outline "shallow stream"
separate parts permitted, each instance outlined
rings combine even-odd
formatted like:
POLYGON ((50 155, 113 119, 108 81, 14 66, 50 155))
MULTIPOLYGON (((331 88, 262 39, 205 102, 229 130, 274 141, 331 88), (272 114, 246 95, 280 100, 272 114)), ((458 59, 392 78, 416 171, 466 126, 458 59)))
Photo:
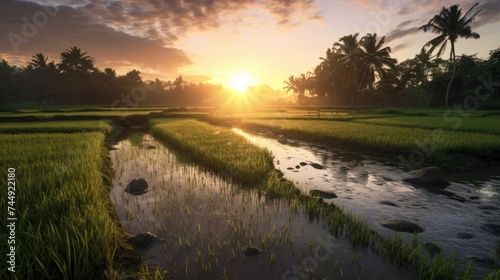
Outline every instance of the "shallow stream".
MULTIPOLYGON (((354 154, 333 150, 329 147, 313 145, 299 141, 282 138, 278 140, 260 135, 246 133, 238 129, 232 129, 256 145, 267 148, 274 156, 275 166, 300 188, 306 192, 316 189, 335 193, 339 197, 327 200, 362 217, 382 235, 392 235, 393 231, 380 226, 377 223, 386 219, 397 218, 411 221, 423 227, 426 230, 418 235, 426 242, 436 243, 442 251, 448 255, 457 252, 459 259, 459 263, 462 267, 467 259, 472 259, 476 276, 480 276, 491 271, 494 265, 494 246, 500 244, 500 166, 472 173, 456 175, 448 178, 452 183, 444 192, 440 194, 406 184, 401 180, 410 175, 393 165, 354 154)), ((409 238, 411 234, 401 233, 409 238)))
POLYGON ((334 237, 329 234, 323 223, 305 214, 300 208, 285 201, 259 196, 255 190, 248 190, 231 184, 218 175, 204 170, 194 165, 180 161, 178 157, 147 134, 135 134, 113 146, 110 152, 116 174, 111 196, 123 227, 133 235, 149 232, 156 235, 156 239, 145 247, 137 247, 153 270, 157 267, 167 272, 167 279, 321 279, 325 277, 332 279, 410 279, 415 279, 415 270, 403 270, 381 257, 375 256, 369 250, 353 248, 350 242, 343 236, 334 237), (141 195, 133 195, 124 191, 130 180, 144 178, 149 184, 148 192, 141 195), (246 249, 249 244, 259 251, 250 252, 246 249))

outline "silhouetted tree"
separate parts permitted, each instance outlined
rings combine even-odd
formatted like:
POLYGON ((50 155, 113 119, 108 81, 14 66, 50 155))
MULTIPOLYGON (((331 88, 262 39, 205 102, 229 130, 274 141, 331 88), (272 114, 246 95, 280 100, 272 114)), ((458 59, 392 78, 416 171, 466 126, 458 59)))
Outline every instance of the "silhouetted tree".
POLYGON ((80 48, 75 46, 68 49, 61 54, 61 62, 58 66, 62 73, 77 74, 81 74, 83 73, 88 74, 95 70, 94 64, 94 60, 92 57, 88 56, 86 52, 82 52, 80 48))
POLYGON ((445 107, 448 107, 448 98, 451 85, 455 76, 456 57, 455 50, 455 44, 458 38, 467 38, 479 39, 480 35, 476 32, 472 32, 470 24, 474 21, 475 17, 481 10, 478 11, 471 15, 470 14, 472 11, 478 4, 473 5, 463 16, 458 4, 447 8, 443 7, 440 13, 436 15, 426 24, 418 28, 425 32, 430 31, 439 35, 424 45, 424 47, 430 47, 429 52, 431 53, 438 47, 437 57, 440 57, 445 50, 448 41, 450 41, 451 46, 450 57, 453 67, 451 78, 447 87, 445 102, 445 107))
POLYGON ((335 61, 336 62, 332 70, 334 72, 341 75, 346 76, 349 82, 349 88, 351 92, 351 100, 350 105, 353 106, 354 99, 357 89, 357 82, 360 59, 362 52, 360 48, 358 37, 360 34, 356 33, 353 35, 349 35, 341 37, 338 42, 334 43, 334 45, 337 49, 335 61))
MULTIPOLYGON (((383 47, 386 38, 384 37, 377 41, 377 33, 369 33, 362 38, 360 42, 360 47, 361 51, 359 68, 360 74, 360 82, 363 87, 368 87, 369 91, 371 91, 376 80, 385 77, 388 70, 396 71, 397 60, 390 57, 391 47, 383 47)), ((370 96, 370 104, 372 98, 370 96)))
POLYGON ((289 91, 293 91, 295 100, 295 103, 298 104, 298 97, 300 89, 299 88, 299 80, 295 77, 292 75, 293 76, 289 76, 287 81, 284 81, 285 86, 282 88, 285 89, 288 94, 289 91))

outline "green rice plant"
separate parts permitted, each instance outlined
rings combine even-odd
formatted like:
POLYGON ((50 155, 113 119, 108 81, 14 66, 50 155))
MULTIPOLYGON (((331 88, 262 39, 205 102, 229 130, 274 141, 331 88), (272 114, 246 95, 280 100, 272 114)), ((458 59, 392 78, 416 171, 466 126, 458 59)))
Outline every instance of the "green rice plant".
POLYGON ((19 133, 52 133, 56 132, 61 133, 88 132, 98 132, 109 133, 112 129, 112 125, 110 121, 41 121, 39 122, 12 122, 0 123, 0 133, 18 134, 19 133))
POLYGON ((419 144, 425 143, 432 148, 427 157, 425 163, 443 168, 450 172, 457 172, 488 165, 500 161, 500 139, 499 135, 456 131, 438 131, 438 133, 428 129, 375 125, 360 123, 319 120, 295 120, 281 123, 277 127, 272 120, 247 120, 242 122, 241 126, 252 129, 266 129, 272 131, 276 134, 281 134, 308 141, 320 141, 333 147, 354 150, 363 154, 368 154, 388 159, 396 162, 399 156, 406 157, 419 148, 419 144))
MULTIPOLYGON (((16 206, 17 220, 16 249, 16 267, 15 278, 20 279, 103 279, 114 271, 121 269, 121 265, 130 266, 131 261, 137 261, 137 257, 130 246, 125 243, 121 229, 117 222, 104 180, 102 171, 107 166, 103 133, 87 133, 59 134, 22 134, 10 135, 0 134, 0 166, 15 168, 17 177, 16 206)), ((7 270, 2 270, 0 279, 8 279, 7 270)), ((7 209, 6 200, 1 199, 0 208, 7 209)), ((1 175, 5 177, 6 167, 1 175)))
POLYGON ((13 110, 10 112, 2 114, 0 116, 6 120, 15 118, 30 117, 35 117, 40 120, 45 120, 53 118, 57 118, 72 119, 76 120, 81 117, 94 118, 104 118, 124 117, 132 115, 147 115, 154 112, 161 112, 165 108, 80 108, 75 108, 71 109, 58 107, 54 108, 40 107, 13 110))
MULTIPOLYGON (((446 258, 442 256, 431 258, 422 248, 421 242, 415 235, 413 239, 403 241, 399 235, 389 238, 383 238, 370 228, 365 221, 350 213, 345 213, 343 209, 332 204, 326 203, 320 198, 307 195, 301 192, 292 182, 282 179, 272 168, 272 164, 258 175, 266 180, 254 185, 260 195, 270 200, 278 200, 286 199, 293 209, 301 209, 312 218, 324 220, 334 237, 346 235, 355 247, 370 248, 376 253, 387 256, 400 265, 408 267, 418 266, 421 279, 446 279, 452 277, 456 269, 456 257, 446 258)), ((189 154, 189 160, 200 163, 214 171, 220 170, 222 158, 233 163, 231 156, 226 157, 225 153, 237 153, 241 146, 229 147, 226 143, 235 139, 230 130, 190 120, 169 119, 158 122, 153 127, 153 133, 164 143, 178 150, 189 154)), ((243 224, 243 220, 234 218, 241 215, 238 210, 233 210, 227 223, 228 228, 231 232, 233 238, 245 236, 251 245, 253 241, 260 242, 263 248, 268 248, 272 246, 280 246, 287 234, 286 225, 282 224, 278 231, 275 224, 267 233, 257 234, 252 238, 250 230, 243 224)), ((271 224, 271 217, 279 215, 282 220, 286 219, 282 212, 264 213, 260 214, 264 223, 271 224)), ((246 156, 260 152, 260 149, 245 142, 245 146, 241 148, 246 156)), ((254 170, 252 165, 260 165, 260 160, 253 160, 248 163, 248 170, 254 170)), ((214 250, 209 242, 207 250, 211 255, 215 256, 214 250)), ((245 212, 249 204, 243 203, 239 209, 245 212)), ((306 129, 315 130, 309 121, 301 124, 308 124, 306 129)), ((343 123, 328 121, 324 123, 334 123, 341 128, 343 123)), ((330 135, 326 128, 326 124, 323 128, 325 134, 330 135)), ((261 120, 257 123, 265 125, 266 121, 261 120)), ((208 211, 209 220, 214 215, 208 211)), ((238 238, 238 248, 242 248, 238 238)), ((468 275, 466 267, 463 275, 468 275)), ((234 175, 240 177, 241 172, 234 175)), ((349 133, 345 132, 346 140, 349 133)), ((233 259, 236 257, 233 249, 233 259)), ((293 125, 296 130, 298 125, 293 125)), ((299 123, 303 121, 293 121, 299 123)))
POLYGON ((400 116, 394 117, 372 118, 358 119, 352 120, 355 122, 387 126, 393 126, 413 128, 435 129, 439 129, 455 131, 484 133, 500 135, 500 127, 498 124, 500 121, 500 117, 467 117, 446 115, 446 118, 442 116, 431 116, 427 117, 415 116, 400 116))
POLYGON ((226 129, 213 126, 193 120, 184 120, 172 119, 152 127, 152 134, 159 139, 168 145, 172 146, 184 156, 199 163, 224 176, 231 178, 237 182, 248 185, 253 185, 261 183, 273 169, 272 156, 264 149, 256 147, 243 137, 235 134, 231 131, 226 129))

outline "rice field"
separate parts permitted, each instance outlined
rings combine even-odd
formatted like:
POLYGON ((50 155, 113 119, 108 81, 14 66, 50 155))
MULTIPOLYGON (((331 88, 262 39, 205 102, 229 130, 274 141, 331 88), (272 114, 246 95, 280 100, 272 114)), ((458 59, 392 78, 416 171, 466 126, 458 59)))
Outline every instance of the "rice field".
POLYGON ((404 127, 388 125, 377 125, 347 121, 319 120, 288 120, 266 119, 245 119, 239 125, 246 128, 258 129, 276 135, 284 134, 286 136, 312 141, 319 141, 335 148, 350 150, 354 150, 362 154, 368 154, 377 156, 397 162, 398 157, 409 158, 412 153, 420 152, 424 159, 420 164, 435 165, 451 172, 457 172, 488 165, 495 161, 500 161, 500 135, 472 132, 437 130, 404 127))
MULTIPOLYGON (((15 279, 104 279, 108 276, 112 277, 120 267, 115 264, 134 258, 133 254, 123 249, 128 247, 122 240, 123 234, 113 214, 113 209, 108 196, 108 188, 103 181, 103 166, 105 166, 104 134, 93 132, 65 134, 57 133, 0 135, 0 166, 2 166, 2 177, 7 178, 7 168, 15 169, 16 178, 15 191, 15 203, 8 205, 15 208, 16 224, 15 247, 16 260, 15 279)), ((2 279, 13 279, 10 271, 2 269, 2 279)), ((1 199, 0 208, 7 209, 7 200, 1 199)), ((6 255, 2 254, 3 263, 6 263, 6 255)))
POLYGON ((379 125, 404 127, 413 128, 437 129, 466 132, 475 132, 480 133, 500 135, 500 117, 495 116, 493 117, 472 117, 464 118, 457 115, 451 115, 447 116, 406 116, 371 118, 356 119, 352 121, 363 123, 379 125))
POLYGON ((85 132, 95 132, 110 133, 112 129, 112 125, 110 121, 42 121, 40 122, 14 122, 0 123, 0 133, 16 134, 23 133, 55 133, 53 132, 62 133, 85 132))
MULTIPOLYGON (((431 257, 417 238, 411 240, 403 239, 397 234, 391 238, 382 238, 369 228, 364 220, 343 211, 334 205, 325 203, 319 197, 313 197, 303 194, 286 180, 280 180, 278 175, 274 172, 268 175, 266 184, 256 185, 262 194, 268 197, 284 198, 301 207, 312 217, 316 217, 324 221, 333 236, 345 235, 355 247, 369 248, 378 254, 390 258, 397 264, 410 267, 415 266, 421 279, 439 279, 450 277, 456 273, 456 261, 455 257, 447 258, 440 256, 435 258, 431 257)), ((171 138, 159 138, 168 146, 175 142, 183 143, 183 154, 188 153, 196 157, 189 159, 197 163, 199 159, 198 155, 210 155, 214 158, 221 158, 225 154, 231 154, 232 150, 226 147, 226 140, 221 141, 214 140, 213 135, 222 133, 223 128, 189 120, 167 120, 165 123, 160 121, 152 129, 154 135, 163 135, 160 131, 168 131, 171 138), (211 146, 219 146, 219 149, 212 150, 207 143, 211 146)), ((470 279, 472 274, 468 266, 459 270, 463 275, 464 279, 470 279)), ((217 172, 221 170, 209 164, 204 165, 217 172)), ((253 152, 248 151, 247 157, 253 152)))
POLYGON ((166 120, 155 121, 161 123, 153 126, 151 131, 154 136, 171 146, 185 157, 209 167, 214 171, 229 178, 234 178, 237 182, 249 185, 256 184, 260 184, 269 174, 273 169, 272 157, 268 151, 254 146, 242 137, 236 135, 230 130, 220 127, 216 127, 193 120, 166 119, 166 120))
POLYGON ((303 205, 275 196, 256 188, 244 188, 232 183, 222 176, 206 171, 191 163, 181 163, 176 156, 148 135, 133 135, 133 139, 120 142, 111 153, 117 174, 111 196, 126 231, 135 234, 150 232, 157 236, 158 240, 146 249, 139 248, 144 256, 160 268, 166 278, 207 279, 254 279, 258 276, 263 279, 278 279, 296 277, 319 279, 323 277, 353 279, 365 274, 386 278, 400 278, 415 274, 414 270, 401 268, 382 257, 377 257, 369 250, 353 247, 343 234, 332 236, 324 220, 318 220, 306 212, 303 205), (144 178, 149 184, 149 192, 139 196, 134 196, 123 191, 128 183, 135 178, 144 178), (292 269, 294 265, 300 266, 300 273, 292 269))
MULTIPOLYGON (((449 171, 463 170, 500 161, 500 138, 496 124, 497 117, 483 117, 478 113, 472 118, 464 119, 459 128, 448 129, 435 122, 439 117, 439 111, 411 112, 405 116, 385 112, 369 115, 322 119, 308 117, 304 110, 250 114, 221 115, 208 117, 225 126, 216 126, 191 119, 198 116, 193 110, 187 114, 171 114, 185 119, 151 120, 151 133, 175 154, 180 163, 197 164, 210 172, 206 180, 186 173, 188 180, 169 183, 169 169, 179 171, 181 167, 163 158, 164 171, 154 171, 155 175, 165 172, 164 185, 155 194, 163 197, 168 203, 162 206, 158 200, 142 200, 121 194, 112 196, 113 202, 121 201, 126 205, 124 226, 120 228, 109 194, 110 172, 104 136, 113 130, 112 123, 106 119, 135 114, 147 114, 154 109, 137 110, 57 109, 50 110, 21 111, 17 113, 2 113, 0 117, 35 116, 46 119, 40 122, 0 123, 0 161, 5 179, 7 168, 15 167, 18 187, 16 197, 18 224, 16 237, 17 279, 119 279, 128 273, 144 278, 162 279, 164 275, 158 271, 137 272, 137 256, 124 238, 123 229, 162 230, 169 232, 161 223, 169 224, 177 230, 164 239, 163 253, 172 270, 184 272, 175 276, 187 276, 189 271, 199 274, 208 273, 212 269, 227 279, 234 279, 233 275, 227 275, 222 263, 233 260, 245 261, 244 247, 257 245, 267 249, 260 260, 259 266, 284 267, 278 252, 286 246, 292 249, 297 228, 308 226, 306 220, 318 222, 332 236, 348 239, 352 248, 351 265, 357 262, 355 254, 363 255, 372 254, 392 261, 417 273, 421 279, 472 279, 471 267, 457 268, 454 257, 431 257, 418 239, 409 240, 397 235, 391 238, 382 238, 369 228, 365 221, 319 198, 304 194, 275 170, 270 152, 255 146, 226 127, 236 125, 264 130, 276 136, 291 136, 370 154, 394 158, 398 155, 407 156, 418 147, 417 141, 434 144, 426 163, 438 165, 449 171), (103 119, 94 121, 56 121, 49 118, 62 115, 71 118, 81 116, 103 119), (217 181, 219 193, 207 189, 207 180, 217 181), (222 237, 222 232, 234 235, 229 243, 222 237), (255 225, 261 229, 260 235, 252 229, 255 225), (284 213, 277 216, 273 207, 284 213), (294 224, 298 214, 303 220, 294 224), (134 209, 143 214, 132 214, 134 209), (438 134, 432 131, 441 127, 438 134), (273 230, 274 223, 279 229, 273 230)), ((135 135, 130 141, 131 145, 141 145, 143 138, 135 135)), ((295 261, 307 258, 308 251, 303 249, 295 261)), ((7 208, 7 201, 0 199, 0 208, 7 208)), ((495 279, 499 273, 495 271, 485 279, 495 279)), ((3 269, 0 279, 11 277, 3 269)), ((122 176, 125 170, 118 168, 116 173, 122 176)), ((155 161, 152 156, 143 161, 155 161)), ((312 251, 317 244, 311 243, 312 251)))

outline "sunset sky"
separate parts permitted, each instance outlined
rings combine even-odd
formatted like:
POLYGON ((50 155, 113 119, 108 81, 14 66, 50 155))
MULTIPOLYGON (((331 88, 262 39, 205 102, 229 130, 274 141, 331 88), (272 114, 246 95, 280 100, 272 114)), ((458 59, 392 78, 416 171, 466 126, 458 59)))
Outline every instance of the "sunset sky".
MULTIPOLYGON (((266 84, 280 91, 287 77, 310 71, 320 62, 319 57, 342 36, 358 32, 362 36, 367 33, 376 32, 380 36, 386 36, 386 44, 392 48, 392 56, 401 61, 414 56, 426 42, 436 35, 417 30, 442 8, 458 3, 465 13, 475 2, 440 1, 420 0, 406 2, 382 0, 376 1, 356 0, 352 1, 246 0, 237 1, 223 0, 187 0, 179 1, 163 0, 125 1, 103 0, 32 0, 28 1, 0 0, 0 56, 11 64, 24 66, 33 54, 41 52, 49 57, 49 61, 59 61, 60 53, 74 45, 95 58, 97 67, 101 69, 108 67, 115 68, 120 75, 134 69, 141 71, 144 80, 158 78, 168 80, 181 75, 188 81, 228 84, 231 77, 239 73, 245 73, 253 78, 254 84, 266 84)), ((479 40, 458 39, 457 54, 476 54, 487 59, 489 51, 500 47, 500 0, 483 0, 477 9, 483 9, 471 27, 482 36, 479 40)))

